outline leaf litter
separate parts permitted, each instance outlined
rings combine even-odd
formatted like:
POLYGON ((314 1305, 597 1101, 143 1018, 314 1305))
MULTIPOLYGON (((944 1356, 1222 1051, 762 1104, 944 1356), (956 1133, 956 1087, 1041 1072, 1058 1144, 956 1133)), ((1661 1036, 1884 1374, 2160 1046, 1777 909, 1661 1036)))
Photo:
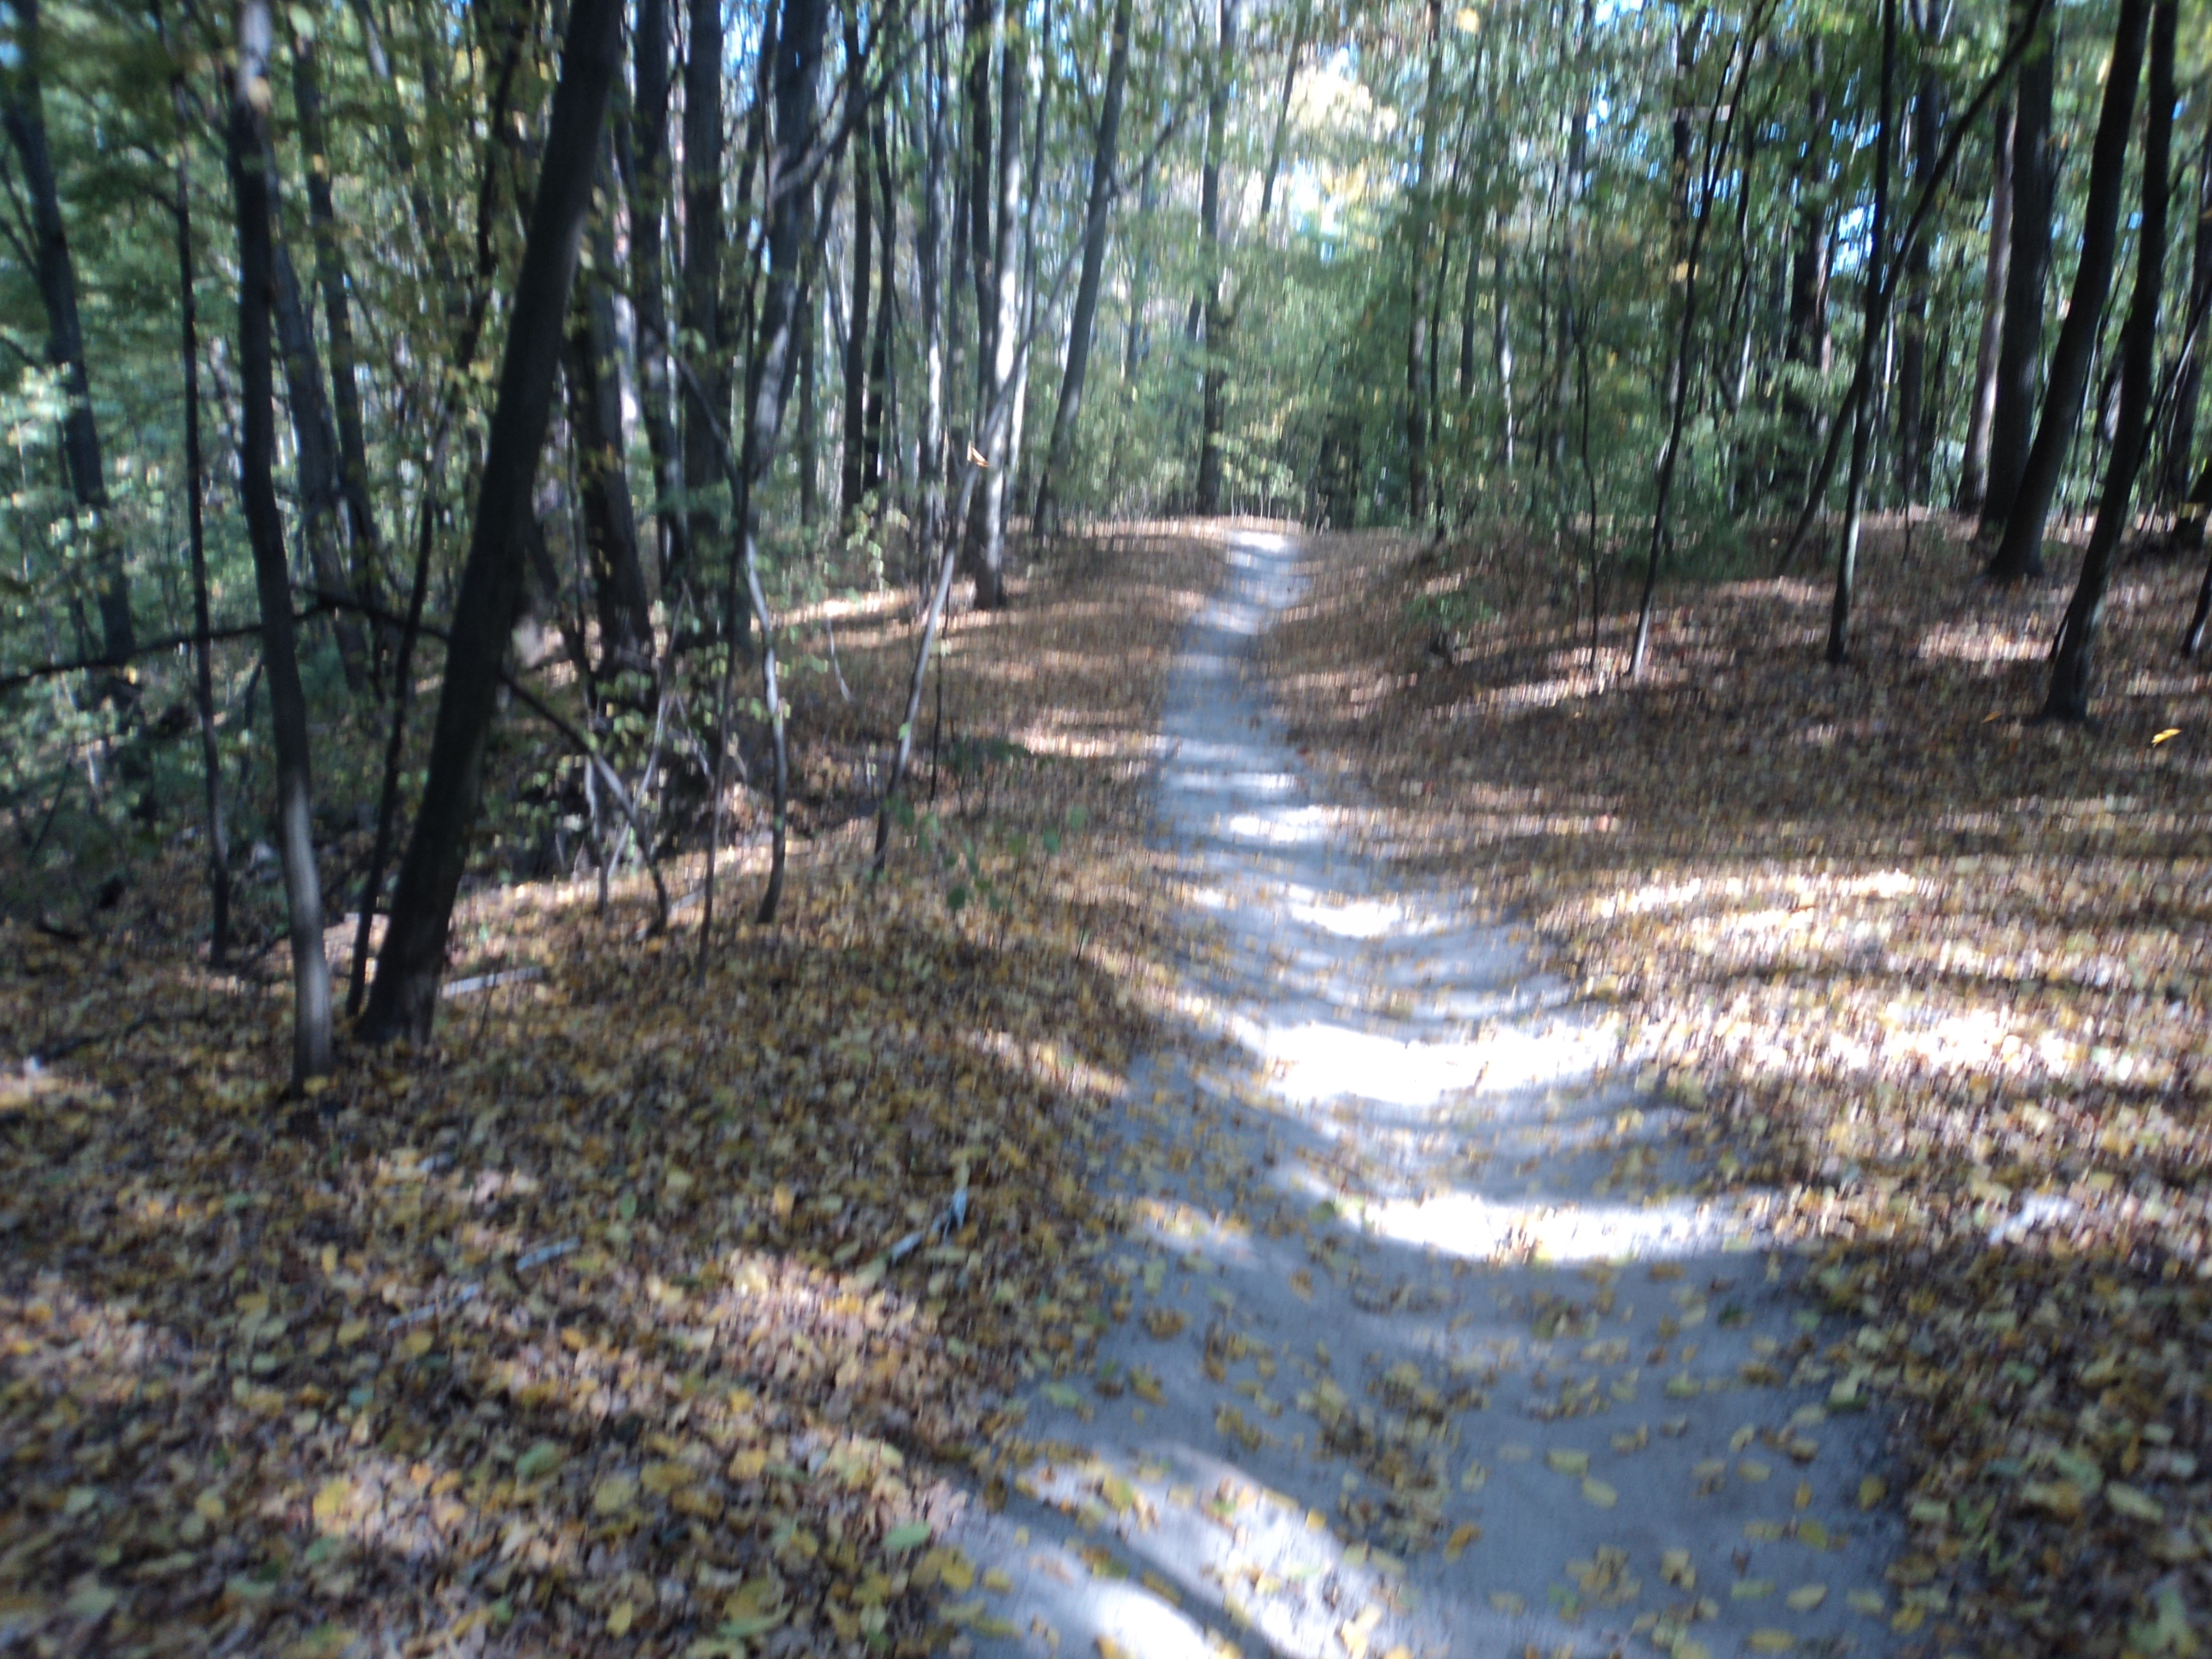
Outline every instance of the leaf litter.
MULTIPOLYGON (((222 1648, 307 1659, 514 1647, 713 1656, 939 1651, 951 1635, 940 1598, 973 1587, 974 1568, 939 1540, 1006 1427, 994 1403, 1024 1379, 1064 1373, 1103 1314, 1099 1260, 1121 1219, 1097 1192, 1100 1116, 1133 1048, 1162 1040, 1167 928, 1141 789, 1170 653, 1219 563, 1218 544, 1140 530, 1066 544, 1006 614, 956 617, 945 641, 947 730, 887 883, 867 881, 865 779, 890 738, 864 712, 889 708, 912 645, 896 616, 842 643, 856 702, 798 706, 800 841, 787 922, 720 942, 703 993, 690 985, 692 934, 641 939, 650 900, 631 883, 595 918, 586 884, 474 885, 457 917, 455 971, 491 988, 451 1001, 428 1051, 361 1054, 306 1102, 283 1099, 283 967, 218 975, 191 957, 201 922, 189 857, 89 939, 60 941, 0 921, 0 1005, 12 1050, 0 1083, 0 1643, 149 1655, 222 1648)), ((757 844, 736 860, 740 882, 764 864, 757 844)))

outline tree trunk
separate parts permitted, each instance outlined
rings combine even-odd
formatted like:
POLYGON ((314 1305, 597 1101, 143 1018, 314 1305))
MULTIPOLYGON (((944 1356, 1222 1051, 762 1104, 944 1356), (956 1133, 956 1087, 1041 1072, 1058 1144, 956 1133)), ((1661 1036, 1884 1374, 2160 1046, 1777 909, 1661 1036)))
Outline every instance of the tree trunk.
POLYGON ((2011 247, 2013 200, 2011 164, 2014 125, 2013 101, 2008 96, 1999 102, 1994 114, 1990 222, 1975 369, 1969 394, 1968 422, 1954 507, 1958 512, 1979 514, 1986 496, 1991 424, 1997 398, 1999 357, 2011 247))
POLYGON ((605 106, 619 63, 621 0, 573 0, 520 271, 516 278, 466 560, 457 598, 425 787, 394 892, 391 918, 363 1026, 373 1040, 430 1034, 451 920, 481 793, 485 748, 495 709, 499 672, 525 575, 521 533, 544 438, 570 291, 590 209, 605 106))
MULTIPOLYGON (((678 349, 701 377, 712 404, 712 422, 723 422, 730 402, 730 372, 720 337, 723 141, 723 22, 720 0, 690 0, 689 47, 684 70, 684 234, 682 304, 683 339, 678 349)), ((710 421, 689 397, 682 404, 682 471, 687 532, 676 582, 696 584, 707 578, 699 563, 717 533, 717 515, 703 498, 714 489, 719 472, 710 421)))
POLYGON ((665 223, 669 198, 670 10, 667 0, 639 0, 633 38, 633 149, 628 168, 630 250, 630 295, 638 329, 639 404, 653 466, 654 509, 658 527, 656 563, 664 590, 673 590, 676 576, 687 564, 685 516, 677 506, 684 483, 669 364, 672 345, 667 312, 665 223))
MULTIPOLYGON (((318 587, 350 598, 354 592, 338 544, 342 493, 337 441, 308 315, 288 249, 279 241, 273 246, 275 319, 295 435, 295 475, 301 525, 318 587)), ((349 691, 358 696, 368 684, 368 648, 357 617, 339 611, 331 618, 349 691)))
POLYGON ((873 159, 876 170, 878 289, 873 335, 867 374, 867 405, 864 434, 863 495, 874 497, 880 523, 886 506, 883 458, 890 399, 896 283, 897 210, 888 114, 879 113, 874 123, 873 159))
POLYGON ((288 906, 295 1002, 292 1074, 295 1087, 332 1070, 331 988, 324 948, 322 894, 313 838, 310 740, 306 702, 295 653, 290 580, 272 474, 275 434, 270 306, 276 279, 271 218, 273 162, 262 113, 270 102, 265 73, 273 33, 264 0, 246 0, 239 15, 238 54, 228 122, 229 163, 235 203, 239 251, 241 405, 240 455, 242 489, 260 609, 264 662, 270 687, 276 765, 276 821, 288 906))
POLYGON ((1407 523, 1419 529, 1429 520, 1426 388, 1431 350, 1430 252, 1432 207, 1429 199, 1442 74, 1441 0, 1431 0, 1427 9, 1428 41, 1425 92, 1410 210, 1412 254, 1410 263, 1409 325, 1407 347, 1405 428, 1407 454, 1407 523))
POLYGON ((1203 293, 1204 343, 1200 447, 1197 469, 1194 510, 1200 517, 1217 515, 1221 510, 1223 422, 1230 323, 1223 293, 1221 211, 1221 168, 1225 143, 1225 126, 1235 66, 1237 0, 1217 0, 1218 49, 1208 99, 1205 155, 1201 176, 1200 225, 1206 283, 1203 293))
MULTIPOLYGON (((873 272, 872 168, 867 159, 867 129, 866 122, 850 138, 852 185, 850 281, 847 335, 843 343, 840 509, 841 527, 849 534, 860 509, 865 486, 865 441, 867 356, 869 348, 870 288, 873 272)), ((846 6, 843 27, 847 77, 856 86, 866 72, 866 60, 860 36, 857 6, 846 6)))
POLYGON ((994 175, 991 94, 993 60, 1003 30, 1003 0, 968 0, 963 38, 964 84, 969 158, 966 192, 968 209, 964 252, 972 289, 976 347, 971 433, 978 436, 981 413, 989 402, 996 310, 993 284, 994 175))
MULTIPOLYGON (((1910 251, 1905 272, 1905 301, 1899 332, 1899 361, 1896 409, 1895 480, 1899 498, 1908 506, 1922 501, 1926 488, 1926 400, 1929 257, 1928 241, 1923 238, 1910 251)), ((1911 126, 1912 169, 1916 182, 1924 181, 1933 171, 1940 147, 1945 94, 1940 76, 1932 68, 1923 73, 1914 100, 1911 126)), ((1940 45, 1940 36, 1931 33, 1923 38, 1923 49, 1931 52, 1940 45)))
MULTIPOLYGON (((1863 283, 1864 296, 1863 340, 1878 338, 1886 325, 1890 279, 1887 262, 1887 240, 1893 132, 1894 88, 1898 43, 1897 0, 1882 0, 1882 49, 1869 248, 1863 283)), ((1856 404, 1850 459, 1826 653, 1827 663, 1838 666, 1848 660, 1850 632, 1855 599, 1856 570, 1875 422, 1873 398, 1862 396, 1856 404)), ((1924 190, 1934 169, 1931 157, 1929 172, 1920 175, 1924 190)))
MULTIPOLYGON (((618 340, 613 294, 609 284, 619 267, 611 224, 604 214, 592 216, 592 267, 576 282, 562 360, 582 517, 591 561, 595 609, 600 635, 599 678, 627 672, 649 678, 656 653, 649 594, 645 578, 623 453, 618 340)), ((602 162, 601 176, 612 202, 612 171, 602 162)))
MULTIPOLYGON (((820 73, 827 15, 824 0, 783 0, 774 52, 775 149, 769 157, 764 193, 770 204, 765 239, 768 263, 749 361, 746 417, 733 481, 738 562, 748 601, 761 622, 763 691, 771 731, 775 771, 771 869, 755 919, 764 926, 775 917, 784 876, 787 827, 787 763, 774 635, 758 571, 759 489, 774 459, 793 375, 788 359, 803 290, 799 267, 806 252, 811 216, 811 190, 784 187, 799 168, 816 137, 816 87, 820 73)), ((700 957, 702 972, 713 922, 714 845, 711 837, 700 957)), ((726 721, 735 653, 726 661, 722 701, 726 721)), ((734 629, 738 603, 732 581, 726 623, 734 629)), ((850 89, 855 100, 862 94, 857 80, 850 89)), ((717 822, 722 793, 717 778, 717 822)))
MULTIPOLYGON (((995 193, 988 283, 990 294, 988 357, 983 365, 989 394, 978 401, 979 416, 1011 386, 1018 360, 1022 289, 1018 253, 1024 182, 1021 139, 1027 80, 1023 46, 1013 30, 1002 33, 995 193)), ((986 479, 975 493, 969 517, 967 546, 977 607, 989 611, 1006 605, 1004 554, 1010 447, 1006 422, 988 434, 986 479)), ((994 30, 1000 21, 994 7, 994 30)))
POLYGON ((1828 291, 1832 256, 1829 191, 1832 171, 1829 131, 1830 119, 1820 43, 1816 38, 1805 49, 1808 82, 1806 144, 1796 181, 1796 228, 1790 271, 1786 358, 1799 371, 1786 382, 1783 402, 1789 434, 1778 477, 1787 495, 1801 493, 1805 473, 1805 452, 1820 443, 1822 398, 1805 384, 1826 375, 1830 363, 1831 338, 1828 323, 1828 291))
POLYGON ((1119 131, 1125 95, 1133 0, 1116 0, 1101 114, 1092 155, 1081 264, 1069 328, 1066 364, 1034 514, 1040 527, 1049 528, 1059 518, 1058 490, 1072 458, 1074 432, 1080 412, 1103 269, 1109 221, 1115 197, 1119 131))
POLYGON ((350 590, 369 597, 380 591, 385 576, 382 544, 369 489, 363 416, 357 374, 358 353, 354 337, 348 277, 337 228, 325 128, 313 40, 301 35, 294 41, 295 100, 304 163, 316 275, 329 339, 333 410, 337 434, 340 483, 352 544, 350 590))
POLYGON ((1511 209, 1501 204, 1492 244, 1493 352, 1499 393, 1499 466, 1510 472, 1514 465, 1516 433, 1513 395, 1515 358, 1511 337, 1510 291, 1508 263, 1507 234, 1511 209))
POLYGON ((2178 506, 2188 492, 2203 365, 2207 353, 2206 332, 2212 328, 2212 119, 2206 119, 2198 162, 2187 332, 2181 355, 2172 374, 2172 405, 2166 429, 2159 487, 2160 500, 2178 506))
MULTIPOLYGON (((1984 535, 1999 532, 2014 513, 2033 438, 2036 399, 2037 365, 2041 356, 2045 296, 2050 266, 2054 179, 2050 141, 2057 43, 2056 25, 2046 15, 2019 69, 2011 161, 2011 245, 2005 276, 2005 296, 1980 523, 1984 535)), ((2014 0, 2016 14, 2029 0, 2014 0)))
POLYGON ((945 471, 945 330, 942 281, 946 228, 944 190, 945 166, 945 90, 937 4, 932 0, 926 25, 924 88, 920 118, 925 125, 921 214, 915 250, 919 311, 920 350, 923 372, 923 404, 915 452, 921 513, 916 541, 926 555, 915 571, 918 586, 927 580, 927 551, 935 550, 942 529, 945 471))
POLYGON ((2167 234, 2177 19, 2177 0, 2155 0, 2150 34, 2140 228, 2136 282, 2121 346, 2119 411, 2096 518, 2076 586, 2060 629, 2044 713, 2048 719, 2087 720, 2094 655, 2115 555, 2132 515, 2134 485, 2146 446, 2167 234))
POLYGON ((2080 419, 2087 380, 2114 264, 2130 124, 2141 75, 2149 0, 2120 0, 2112 53, 2093 152, 2081 226, 2081 250, 2067 316, 2051 356, 2042 413, 1989 574, 2001 580, 2040 575, 2045 526, 2080 419))
POLYGON ((204 788, 210 911, 210 965, 221 968, 228 957, 230 929, 230 888, 228 842, 213 691, 210 601, 204 526, 204 471, 199 420, 198 337, 191 214, 189 155, 184 137, 193 130, 185 83, 180 76, 171 87, 180 137, 176 167, 175 211, 179 276, 180 345, 184 385, 185 489, 194 618, 193 694, 199 732, 204 788))
MULTIPOLYGON (((75 501, 88 522, 103 656, 118 665, 131 657, 136 646, 124 551, 109 516, 101 443, 91 401, 73 259, 67 242, 45 120, 41 76, 43 49, 40 0, 13 0, 15 61, 0 72, 0 114, 21 166, 35 253, 34 277, 48 322, 46 363, 58 372, 67 405, 62 425, 64 458, 75 501)), ((129 696, 127 681, 112 680, 109 693, 121 702, 129 696)))

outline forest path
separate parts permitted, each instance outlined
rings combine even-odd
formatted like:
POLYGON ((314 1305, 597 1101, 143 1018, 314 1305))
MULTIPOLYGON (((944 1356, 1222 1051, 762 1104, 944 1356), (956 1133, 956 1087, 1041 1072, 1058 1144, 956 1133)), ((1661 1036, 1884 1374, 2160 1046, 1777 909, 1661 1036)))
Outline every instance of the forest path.
POLYGON ((1868 1415, 1827 1413, 1846 1326, 1792 1291, 1793 1267, 1739 1212, 1682 1195, 1692 1173, 1668 1109, 1613 1076, 1619 1033, 1449 892, 1418 890, 1335 831, 1273 721, 1249 647, 1298 588, 1298 547, 1282 537, 1236 535, 1223 590, 1195 623, 1170 691, 1158 787, 1163 840, 1190 883, 1194 940, 1183 984, 1196 1037, 1136 1068, 1121 1112, 1112 1182, 1133 1213, 1112 1273, 1125 1282, 1089 1376, 1038 1385, 1024 1400, 1036 1455, 995 1514, 979 1503, 930 1564, 973 1650, 1159 1658, 1229 1651, 1289 1656, 1601 1654, 1890 1651, 1885 1524, 1857 1503, 1881 1437, 1868 1415))

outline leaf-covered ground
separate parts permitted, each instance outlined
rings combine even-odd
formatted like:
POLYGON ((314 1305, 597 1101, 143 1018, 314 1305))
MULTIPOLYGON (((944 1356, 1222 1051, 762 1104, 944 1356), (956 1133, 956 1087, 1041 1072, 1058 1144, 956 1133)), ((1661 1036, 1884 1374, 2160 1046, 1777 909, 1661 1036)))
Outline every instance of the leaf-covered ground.
POLYGON ((1987 587, 1971 549, 1925 521, 1872 538, 1854 664, 1838 672, 1820 661, 1828 596, 1820 580, 1763 580, 1678 592, 1662 611, 1650 673, 1624 679, 1631 617, 1605 617, 1595 659, 1555 552, 1488 536, 1441 548, 1362 537, 1316 542, 1312 597, 1266 645, 1278 699, 1316 777, 1334 780, 1369 838, 1429 872, 1458 876, 1531 932, 1588 994, 1619 1003, 1650 1067, 1703 1116, 1695 1150, 1711 1186, 1771 1190, 1778 1223, 1819 1257, 1817 1280, 1857 1328, 1826 1357, 1891 1407, 1908 1480, 1889 1495, 1910 1525, 1910 1548, 1893 1565, 1900 1644, 1930 1654, 2197 1654, 2212 1622, 2212 1461, 2204 1401, 2212 1355, 2212 1027, 2206 1016, 2212 943, 2212 679, 2173 653, 2198 571, 2131 564, 2115 592, 2094 726, 2037 725, 2047 647, 2071 572, 2024 592, 1987 587))
MULTIPOLYGON (((912 635, 891 605, 847 605, 837 632, 851 705, 825 681, 798 713, 804 840, 781 924, 725 929, 703 988, 692 981, 697 908, 655 940, 643 882, 620 883, 604 917, 590 883, 481 887, 464 901, 453 975, 490 984, 447 1000, 430 1051, 350 1054, 337 1083, 304 1103, 282 1097, 289 1008, 281 948, 234 977, 198 960, 203 907, 186 849, 82 940, 0 926, 0 1649, 127 1653, 922 1653, 943 1643, 921 1585, 962 1569, 928 1541, 959 1499, 952 1472, 989 1466, 998 1394, 1022 1376, 1066 1368, 1097 1316, 1097 1265, 1115 1220, 1096 1194, 1099 1119, 1133 1052, 1155 1043, 1168 1007, 1164 890, 1146 846, 1144 776, 1171 650, 1218 565, 1218 543, 1131 532, 1058 550, 1004 616, 959 617, 950 632, 943 720, 888 883, 866 880, 867 782, 890 736, 912 635)), ((820 612, 797 621, 801 644, 826 652, 820 612)), ((747 894, 763 860, 748 846, 733 880, 747 894)), ((676 893, 696 885, 697 860, 669 871, 676 893)))

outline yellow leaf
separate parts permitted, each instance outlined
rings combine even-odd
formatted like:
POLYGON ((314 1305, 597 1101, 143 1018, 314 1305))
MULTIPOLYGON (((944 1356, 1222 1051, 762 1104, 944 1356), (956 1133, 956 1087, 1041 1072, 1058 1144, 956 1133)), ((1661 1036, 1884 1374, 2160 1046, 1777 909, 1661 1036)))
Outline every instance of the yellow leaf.
POLYGON ((1801 1511, 1810 1508, 1814 1499, 1814 1492, 1808 1481, 1801 1481, 1793 1497, 1793 1507, 1801 1511))
POLYGON ((1448 1561, 1455 1561, 1470 1544, 1479 1540, 1482 1535, 1481 1527, 1471 1522, 1463 1522, 1454 1528, 1443 1547, 1444 1559, 1448 1561))
POLYGON ((696 1479, 695 1472, 681 1462, 671 1461, 647 1463, 641 1472, 640 1480, 645 1490, 659 1496, 665 1496, 696 1479))
POLYGON ((612 1475, 602 1480, 594 1489, 593 1505, 595 1512, 603 1515, 617 1514, 631 1507, 636 1497, 637 1483, 634 1478, 624 1475, 612 1475))
POLYGON ((606 1628, 610 1635, 618 1638, 625 1635, 632 1626, 635 1614, 635 1607, 632 1601, 626 1600, 616 1605, 608 1616, 606 1628))
POLYGON ((1580 1477, 1587 1474, 1589 1464, 1589 1454, 1585 1451, 1568 1449, 1555 1449, 1546 1453, 1546 1462, 1553 1470, 1562 1474, 1580 1477))
POLYGON ((1860 1481, 1857 1492, 1857 1501, 1861 1510, 1870 1510, 1882 1501, 1887 1493, 1887 1482, 1880 1476, 1868 1475, 1860 1481))
POLYGON ((352 1483, 342 1477, 327 1481, 318 1490, 312 1505, 312 1513, 318 1524, 327 1528, 334 1524, 348 1508, 352 1494, 352 1483))
POLYGON ((1667 1582, 1686 1592, 1695 1589, 1697 1574, 1688 1549, 1674 1549, 1663 1552, 1662 1557, 1662 1577, 1667 1582))
POLYGON ((1768 1628, 1753 1631, 1748 1640, 1748 1646, 1753 1652, 1778 1654, 1788 1653, 1796 1647, 1796 1638, 1787 1632, 1768 1628))
POLYGON ((1808 1583, 1790 1591, 1785 1598, 1786 1604, 1794 1611, 1808 1612, 1819 1607, 1824 1601, 1827 1593, 1826 1585, 1821 1583, 1808 1583))
POLYGON ((1583 1479, 1581 1490, 1586 1499, 1600 1508, 1613 1509, 1618 1503, 1618 1492, 1613 1486, 1593 1477, 1583 1479))
POLYGON ((1847 1594, 1846 1601, 1852 1610, 1865 1615, 1879 1617, 1886 1612, 1886 1601, 1880 1593, 1865 1589, 1853 1589, 1847 1594))
POLYGON ((1751 1482, 1763 1482, 1768 1479, 1771 1474, 1771 1467, 1760 1461, 1746 1459, 1739 1462, 1736 1471, 1740 1478, 1751 1482))
POLYGON ((975 1571, 973 1562, 962 1552, 956 1549, 948 1549, 939 1568, 939 1577, 945 1585, 957 1594, 965 1594, 972 1588, 975 1578, 975 1571))
POLYGON ((2151 740, 2151 745, 2154 747, 2163 744, 2181 734, 2181 728, 2166 728, 2154 735, 2151 740))

